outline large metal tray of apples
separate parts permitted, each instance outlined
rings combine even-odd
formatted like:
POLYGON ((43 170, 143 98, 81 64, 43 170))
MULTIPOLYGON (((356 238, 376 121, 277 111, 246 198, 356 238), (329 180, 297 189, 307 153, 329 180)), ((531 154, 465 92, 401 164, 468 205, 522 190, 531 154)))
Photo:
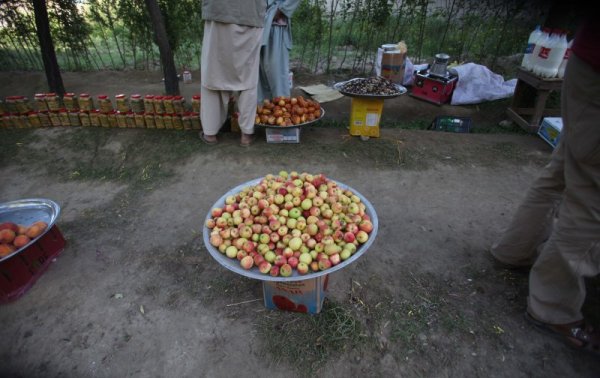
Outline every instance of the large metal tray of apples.
POLYGON ((375 210, 371 203, 361 194, 357 191, 349 186, 329 178, 326 180, 333 181, 343 190, 347 189, 360 198, 361 202, 365 204, 365 212, 370 218, 372 225, 372 229, 366 242, 360 245, 350 257, 336 265, 325 270, 317 271, 310 271, 306 274, 300 274, 294 268, 292 275, 287 277, 277 276, 261 273, 255 265, 249 270, 242 268, 238 259, 230 258, 222 253, 210 243, 210 238, 211 230, 206 226, 206 222, 212 218, 211 210, 215 208, 223 208, 227 197, 236 195, 246 188, 255 186, 259 184, 263 178, 258 178, 238 185, 225 193, 212 205, 205 218, 205 222, 203 228, 203 238, 204 244, 211 256, 219 263, 226 268, 231 271, 247 277, 263 281, 299 281, 312 279, 335 272, 348 266, 364 255, 374 241, 378 231, 378 218, 375 210))
POLYGON ((318 102, 311 99, 305 99, 301 96, 296 97, 281 97, 269 100, 265 100, 261 105, 257 106, 257 111, 255 119, 255 126, 271 128, 292 128, 306 126, 313 124, 321 120, 325 116, 325 111, 318 102), (285 107, 289 104, 290 109, 287 110, 290 115, 291 123, 284 123, 283 111, 280 107, 285 107), (311 116, 308 118, 306 110, 310 107, 314 108, 311 116), (294 110, 295 106, 302 109, 301 114, 297 114, 294 110), (281 114, 275 114, 272 109, 278 109, 282 111, 281 114), (264 114, 265 109, 268 109, 269 114, 264 114), (281 116, 281 121, 278 125, 277 120, 281 116), (301 121, 304 114, 305 121, 301 121), (318 116, 316 115, 316 111, 319 111, 318 116))

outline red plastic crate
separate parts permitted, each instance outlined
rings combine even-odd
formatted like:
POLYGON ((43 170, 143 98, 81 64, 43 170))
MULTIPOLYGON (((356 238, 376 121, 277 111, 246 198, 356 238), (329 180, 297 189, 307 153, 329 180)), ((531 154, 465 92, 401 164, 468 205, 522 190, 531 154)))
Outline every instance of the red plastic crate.
POLYGON ((33 244, 28 247, 23 251, 4 261, 0 262, 0 303, 6 303, 20 298, 37 280, 47 269, 55 257, 59 255, 63 250, 66 243, 61 233, 55 224, 33 244))

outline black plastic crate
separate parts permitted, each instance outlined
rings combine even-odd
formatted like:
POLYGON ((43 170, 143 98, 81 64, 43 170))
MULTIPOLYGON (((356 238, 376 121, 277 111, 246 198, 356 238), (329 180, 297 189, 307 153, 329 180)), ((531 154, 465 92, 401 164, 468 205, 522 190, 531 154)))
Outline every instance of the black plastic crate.
POLYGON ((429 127, 428 130, 439 131, 451 132, 460 133, 470 133, 471 125, 471 119, 467 117, 443 116, 437 116, 429 127))

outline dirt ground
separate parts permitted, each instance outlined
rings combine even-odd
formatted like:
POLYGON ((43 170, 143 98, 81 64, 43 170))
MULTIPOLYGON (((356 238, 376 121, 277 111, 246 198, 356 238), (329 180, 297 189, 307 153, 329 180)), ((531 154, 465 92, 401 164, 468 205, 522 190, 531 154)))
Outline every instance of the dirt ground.
MULTIPOLYGON (((0 202, 38 197, 54 199, 62 208, 57 224, 67 241, 67 247, 34 286, 20 299, 0 307, 0 377, 192 377, 271 376, 460 377, 599 377, 600 361, 535 330, 523 319, 527 294, 527 274, 493 267, 486 251, 507 223, 534 177, 550 156, 551 148, 536 136, 520 134, 458 134, 382 127, 382 136, 365 141, 349 136, 345 127, 321 127, 317 124, 302 129, 300 144, 266 144, 263 130, 257 130, 257 142, 247 149, 237 146, 238 134, 222 133, 218 146, 205 146, 194 132, 168 130, 69 128, 0 131, 0 202), (268 310, 263 305, 261 283, 227 271, 210 256, 202 242, 202 222, 215 201, 230 188, 249 180, 282 170, 321 173, 361 192, 376 209, 380 230, 371 248, 353 264, 330 275, 327 297, 321 314, 311 315, 268 310)), ((65 73, 66 88, 77 93, 161 93, 160 77, 134 72, 65 73)), ((385 103, 384 119, 429 120, 440 114, 468 116, 478 123, 499 123, 503 118, 502 103, 495 108, 437 106, 404 96, 385 103)), ((46 89, 42 75, 29 73, 0 73, 0 96, 22 94, 30 96, 46 89)), ((584 312, 598 321, 600 284, 590 281, 584 312)), ((348 120, 349 102, 346 98, 322 105, 331 119, 348 120)), ((182 86, 186 98, 198 91, 197 84, 182 86)))

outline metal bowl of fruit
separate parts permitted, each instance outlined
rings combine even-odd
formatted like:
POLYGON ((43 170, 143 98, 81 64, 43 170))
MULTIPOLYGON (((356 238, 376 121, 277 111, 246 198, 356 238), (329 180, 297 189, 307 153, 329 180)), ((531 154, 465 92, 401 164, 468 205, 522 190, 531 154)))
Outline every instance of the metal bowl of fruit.
POLYGON ((290 128, 306 126, 317 122, 323 118, 325 111, 318 102, 311 99, 305 99, 301 96, 296 97, 281 97, 269 100, 264 100, 262 104, 258 106, 255 118, 255 126, 278 128, 290 128))
POLYGON ((40 198, 32 198, 0 203, 0 262, 10 258, 18 254, 34 243, 49 230, 52 228, 60 213, 60 206, 52 200, 40 198))
MULTIPOLYGON (((206 216, 203 231, 204 244, 211 256, 227 269, 247 277, 264 281, 298 281, 311 279, 332 273, 349 265, 362 256, 373 243, 378 231, 378 218, 374 208, 368 200, 356 190, 342 183, 326 178, 332 184, 321 183, 339 189, 355 206, 349 204, 333 209, 335 215, 328 219, 342 219, 353 220, 344 223, 343 236, 335 234, 332 221, 330 242, 335 239, 334 246, 322 245, 321 253, 326 253, 326 256, 317 254, 317 258, 311 256, 311 263, 300 257, 310 249, 320 249, 315 246, 316 239, 312 244, 306 235, 315 233, 310 231, 311 223, 306 224, 305 232, 300 236, 292 229, 300 229, 301 217, 310 222, 304 215, 321 213, 312 207, 304 206, 304 202, 310 195, 306 195, 301 205, 289 209, 286 224, 272 225, 282 220, 279 216, 275 222, 271 216, 267 226, 274 230, 265 236, 263 226, 267 227, 266 222, 261 223, 258 217, 268 215, 265 209, 275 203, 280 203, 282 210, 286 206, 278 200, 277 194, 284 196, 279 188, 275 196, 264 196, 265 202, 257 203, 257 208, 250 207, 251 211, 262 208, 252 219, 260 226, 249 225, 244 219, 235 219, 234 211, 245 207, 239 199, 242 194, 263 190, 266 185, 265 180, 273 174, 241 184, 228 191, 214 203, 206 216), (276 232, 281 240, 289 239, 286 247, 271 248, 277 245, 276 239, 264 240, 276 232), (228 213, 233 217, 230 226, 223 222, 224 213, 228 213), (245 241, 236 246, 236 239, 243 236, 246 241, 253 241, 254 247, 245 241), (281 256, 287 256, 285 263, 278 265, 277 259, 281 256), (290 217, 296 219, 295 228, 289 222, 290 217), (288 255, 287 247, 294 252, 302 252, 298 254, 288 255), (297 209, 301 212, 300 216, 292 214, 293 209, 297 209), (226 239, 231 242, 229 246, 223 247, 226 239), (289 265, 286 269, 292 268, 284 273, 284 265, 289 265), (284 225, 289 234, 281 230, 284 225), (310 266, 312 262, 318 263, 315 267, 310 266), (293 265, 292 257, 297 259, 293 265), (262 249, 260 245, 269 245, 262 249), (232 227, 239 231, 231 231, 232 227), (270 264, 263 264, 264 260, 270 264)), ((317 222, 320 232, 324 229, 321 222, 317 222)), ((322 220, 332 214, 317 217, 322 220)), ((328 238, 321 235, 320 242, 328 238)), ((240 218, 243 218, 243 210, 240 210, 240 218)))

